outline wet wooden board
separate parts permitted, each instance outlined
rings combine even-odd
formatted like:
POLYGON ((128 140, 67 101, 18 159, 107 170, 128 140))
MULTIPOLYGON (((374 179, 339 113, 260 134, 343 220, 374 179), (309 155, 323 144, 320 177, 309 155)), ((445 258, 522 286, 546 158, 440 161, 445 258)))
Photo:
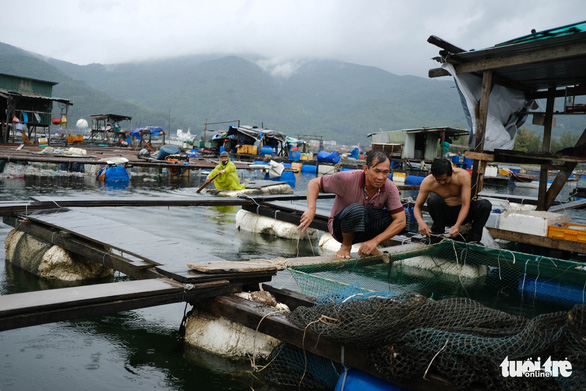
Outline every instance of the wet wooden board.
POLYGON ((246 273, 204 273, 189 269, 187 267, 183 268, 163 265, 161 266, 156 266, 155 270, 161 274, 182 283, 199 283, 220 280, 227 280, 231 283, 236 283, 244 285, 270 281, 277 271, 250 272, 246 273))
POLYGON ((187 265, 189 268, 199 272, 212 274, 225 273, 247 273, 271 271, 275 271, 285 269, 267 261, 266 262, 260 261, 216 261, 214 262, 204 262, 190 263, 187 265))
POLYGON ((0 296, 0 330, 5 330, 70 319, 109 314, 134 309, 173 303, 231 293, 229 282, 225 280, 193 285, 187 290, 184 285, 171 280, 163 278, 100 284, 58 289, 46 290, 0 296))

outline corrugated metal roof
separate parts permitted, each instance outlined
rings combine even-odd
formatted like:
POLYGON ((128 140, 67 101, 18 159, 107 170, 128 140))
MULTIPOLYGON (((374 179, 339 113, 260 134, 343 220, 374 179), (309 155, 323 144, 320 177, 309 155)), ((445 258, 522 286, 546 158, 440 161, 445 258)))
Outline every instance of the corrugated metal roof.
POLYGON ((33 93, 20 92, 9 90, 4 89, 0 89, 0 96, 7 98, 9 96, 23 97, 27 99, 31 99, 46 100, 58 102, 70 105, 73 105, 73 102, 67 99, 55 97, 48 97, 33 93))
POLYGON ((496 81, 501 84, 528 91, 544 90, 553 87, 562 87, 581 84, 586 82, 586 30, 586 22, 581 22, 576 24, 549 30, 514 39, 486 49, 469 51, 458 51, 456 47, 447 43, 440 52, 441 61, 453 64, 457 73, 474 73, 492 70, 496 81), (551 33, 558 30, 564 33, 551 33))

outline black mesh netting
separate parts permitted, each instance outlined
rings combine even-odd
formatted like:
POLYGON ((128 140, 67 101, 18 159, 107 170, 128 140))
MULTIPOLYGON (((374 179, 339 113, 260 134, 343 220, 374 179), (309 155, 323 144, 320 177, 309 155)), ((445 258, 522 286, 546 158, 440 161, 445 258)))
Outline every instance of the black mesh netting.
POLYGON ((265 379, 274 384, 278 384, 281 389, 304 390, 333 390, 343 369, 342 365, 333 362, 323 357, 311 353, 286 343, 281 343, 273 350, 269 359, 269 364, 261 372, 265 379))
POLYGON ((373 293, 364 295, 353 293, 348 300, 340 300, 340 294, 334 294, 331 300, 320 299, 314 307, 299 307, 288 316, 293 324, 348 346, 358 346, 368 350, 369 367, 375 368, 383 376, 401 380, 424 377, 426 373, 433 373, 446 379, 459 389, 477 387, 495 390, 577 390, 586 389, 586 310, 583 304, 575 305, 569 312, 555 312, 528 319, 485 307, 473 300, 465 298, 454 298, 435 301, 415 293, 407 293, 389 297, 387 291, 380 295, 373 293), (568 360, 572 365, 572 375, 568 377, 538 377, 529 379, 503 376, 500 364, 507 356, 509 360, 532 360, 549 357, 553 360, 568 360))

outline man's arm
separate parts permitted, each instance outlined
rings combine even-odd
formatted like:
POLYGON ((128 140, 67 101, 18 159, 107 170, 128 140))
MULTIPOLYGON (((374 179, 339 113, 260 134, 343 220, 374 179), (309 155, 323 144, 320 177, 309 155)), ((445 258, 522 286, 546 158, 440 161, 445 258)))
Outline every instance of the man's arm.
POLYGON ((461 233, 459 231, 461 226, 468 215, 470 207, 471 197, 471 177, 467 174, 462 176, 461 199, 461 208, 457 218, 456 222, 450 230, 450 234, 453 238, 457 236, 461 233))
POLYGON ((367 241, 363 243, 358 251, 358 255, 370 255, 377 252, 377 246, 382 242, 393 237, 399 233, 405 228, 406 224, 406 215, 404 210, 402 211, 391 215, 393 219, 392 223, 381 233, 372 239, 367 241))
POLYGON ((207 175, 206 179, 206 183, 209 183, 214 176, 220 171, 220 165, 218 165, 207 175))
POLYGON ((429 182, 427 176, 422 182, 420 186, 419 192, 414 206, 414 216, 418 224, 418 230, 421 235, 430 236, 431 234, 431 230, 428 225, 423 219, 423 215, 422 208, 429 195, 429 182))
POLYGON ((321 183, 320 178, 312 178, 308 184, 306 197, 308 206, 307 210, 303 213, 300 220, 300 224, 296 229, 302 229, 302 232, 305 232, 314 219, 316 211, 316 203, 319 193, 322 189, 321 188, 321 183))

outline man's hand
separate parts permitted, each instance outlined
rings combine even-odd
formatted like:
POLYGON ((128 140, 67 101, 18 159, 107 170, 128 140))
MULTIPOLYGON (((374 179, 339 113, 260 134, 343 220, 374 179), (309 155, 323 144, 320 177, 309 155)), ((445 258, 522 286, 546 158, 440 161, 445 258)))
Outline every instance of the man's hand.
POLYGON ((377 249, 378 243, 376 240, 372 239, 362 243, 361 247, 359 248, 358 253, 360 255, 379 255, 381 252, 377 249))
POLYGON ((298 230, 302 228, 302 232, 305 232, 312 222, 315 216, 316 210, 312 208, 308 208, 302 215, 300 220, 300 224, 297 228, 298 230))
POLYGON ((226 170, 223 170, 219 171, 219 174, 225 174, 226 172, 226 170))
POLYGON ((459 226, 457 226, 455 225, 451 227, 449 232, 450 236, 455 238, 456 237, 459 235, 460 235, 460 231, 459 226))
POLYGON ((421 222, 420 224, 419 222, 418 229, 420 234, 426 236, 431 236, 431 231, 429 227, 426 222, 421 222))
POLYGON ((211 179, 210 177, 206 177, 206 182, 205 180, 206 185, 208 183, 210 183, 211 179))

